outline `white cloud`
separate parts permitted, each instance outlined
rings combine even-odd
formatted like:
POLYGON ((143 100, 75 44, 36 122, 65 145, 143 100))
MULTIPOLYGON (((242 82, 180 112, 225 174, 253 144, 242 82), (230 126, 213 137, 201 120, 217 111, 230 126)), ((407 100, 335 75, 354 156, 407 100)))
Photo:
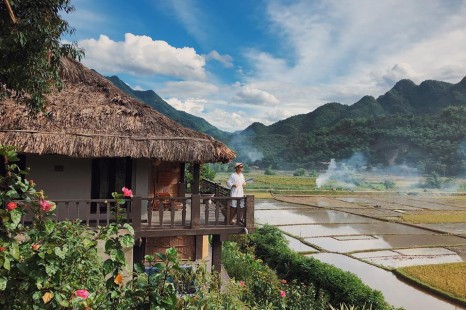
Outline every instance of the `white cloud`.
POLYGON ((259 89, 251 87, 247 85, 240 87, 233 100, 237 105, 242 103, 256 105, 260 105, 271 106, 276 105, 280 102, 275 96, 266 91, 259 89))
POLYGON ((163 97, 173 97, 180 98, 184 100, 195 97, 193 98, 205 97, 219 92, 219 87, 211 83, 199 81, 170 81, 163 84, 165 85, 156 92, 163 97))
POLYGON ((78 44, 86 50, 86 57, 83 61, 86 65, 100 72, 107 73, 127 73, 135 75, 152 75, 156 74, 187 79, 205 79, 205 60, 203 56, 197 54, 195 50, 189 47, 177 48, 170 46, 167 42, 159 40, 154 40, 147 36, 139 36, 126 32, 124 41, 117 42, 102 34, 98 40, 92 39, 81 40, 78 44))
POLYGON ((202 115, 206 101, 205 99, 201 99, 193 98, 183 101, 177 98, 170 98, 165 100, 168 103, 176 109, 179 110, 184 111, 191 114, 202 117, 202 115))
POLYGON ((276 54, 256 49, 245 49, 244 56, 248 58, 253 70, 245 76, 245 82, 252 87, 274 94, 286 107, 293 106, 298 113, 307 113, 326 102, 335 101, 351 104, 366 94, 377 96, 389 90, 399 79, 410 78, 417 83, 427 79, 436 79, 457 83, 466 73, 464 66, 466 62, 466 21, 463 17, 466 13, 466 1, 448 2, 437 0, 428 2, 420 0, 406 1, 402 0, 382 1, 363 0, 350 2, 344 5, 335 0, 323 1, 296 1, 276 0, 268 2, 269 31, 280 39, 281 52, 276 54))
POLYGON ((212 59, 217 61, 223 64, 224 67, 229 68, 233 67, 233 58, 229 55, 223 55, 219 54, 216 50, 212 50, 206 57, 207 61, 208 60, 212 59))
POLYGON ((214 109, 203 115, 208 120, 210 124, 214 125, 214 126, 223 130, 232 132, 244 129, 251 124, 250 119, 245 116, 244 112, 238 111, 230 111, 223 109, 214 109))

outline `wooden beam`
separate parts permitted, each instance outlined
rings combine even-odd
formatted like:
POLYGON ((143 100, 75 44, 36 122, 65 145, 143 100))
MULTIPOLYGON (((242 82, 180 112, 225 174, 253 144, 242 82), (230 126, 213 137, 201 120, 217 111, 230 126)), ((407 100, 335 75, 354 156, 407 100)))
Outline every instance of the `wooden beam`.
POLYGON ((134 196, 132 200, 131 211, 131 217, 132 225, 135 230, 136 231, 140 230, 141 226, 142 214, 142 200, 140 196, 134 196))
POLYGON ((204 236, 202 235, 196 235, 195 238, 195 247, 196 259, 199 260, 203 258, 202 256, 203 248, 203 244, 204 236))
POLYGON ((200 195, 198 194, 194 194, 192 195, 191 206, 191 228, 194 229, 199 227, 200 225, 200 195))
POLYGON ((248 230, 253 229, 255 224, 254 223, 254 196, 252 195, 247 195, 246 198, 246 210, 245 221, 245 225, 248 230))
MULTIPOLYGON (((136 238, 143 237, 154 237, 177 236, 200 235, 209 235, 216 234, 227 235, 244 234, 246 233, 244 227, 236 225, 227 225, 229 226, 217 227, 212 227, 203 228, 205 227, 200 227, 196 229, 188 228, 173 229, 166 227, 168 228, 143 228, 139 231, 135 231, 136 238)), ((248 229, 248 233, 252 233, 255 229, 248 229)))
POLYGON ((146 238, 138 238, 135 240, 135 244, 133 248, 133 262, 134 264, 139 263, 143 263, 145 254, 146 238))
POLYGON ((222 246, 221 235, 213 235, 212 238, 212 271, 214 271, 220 273, 221 271, 221 258, 222 246))
POLYGON ((194 164, 193 165, 193 186, 191 190, 193 195, 195 194, 199 194, 200 184, 200 164, 198 163, 194 164))

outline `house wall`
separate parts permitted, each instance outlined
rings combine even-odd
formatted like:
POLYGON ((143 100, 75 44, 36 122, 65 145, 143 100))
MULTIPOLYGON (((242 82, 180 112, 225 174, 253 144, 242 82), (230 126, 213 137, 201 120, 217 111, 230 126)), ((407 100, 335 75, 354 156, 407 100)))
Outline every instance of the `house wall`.
MULTIPOLYGON (((30 168, 30 173, 25 177, 28 179, 33 179, 36 184, 38 189, 43 189, 46 195, 51 199, 91 199, 91 187, 92 159, 75 158, 59 155, 39 155, 31 154, 26 156, 26 166, 30 168)), ((149 179, 151 168, 151 161, 147 159, 135 159, 133 162, 133 172, 131 189, 133 190, 133 194, 144 197, 148 197, 149 179)))
POLYGON ((134 159, 133 162, 133 167, 132 172, 133 170, 132 186, 133 194, 139 196, 144 197, 144 198, 149 196, 148 189, 149 191, 149 180, 151 169, 151 160, 145 159, 134 159))
MULTIPOLYGON (((151 171, 151 160, 145 159, 134 159, 133 162, 133 174, 132 185, 133 195, 140 196, 144 198, 149 197, 149 179, 151 171)), ((147 210, 146 205, 143 205, 141 212, 142 216, 142 220, 147 220, 147 210)))
POLYGON ((91 183, 92 159, 75 158, 59 155, 42 155, 28 154, 26 157, 26 166, 30 168, 30 172, 25 178, 32 179, 37 185, 37 189, 43 189, 46 195, 50 199, 91 199, 91 183))

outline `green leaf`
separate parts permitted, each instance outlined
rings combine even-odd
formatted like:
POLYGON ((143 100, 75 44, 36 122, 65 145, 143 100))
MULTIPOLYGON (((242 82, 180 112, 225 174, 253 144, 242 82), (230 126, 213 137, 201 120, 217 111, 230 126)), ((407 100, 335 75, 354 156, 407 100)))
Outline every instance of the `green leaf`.
POLYGON ((3 258, 5 259, 4 264, 3 262, 3 266, 6 270, 10 270, 11 268, 10 261, 8 257, 3 258))
POLYGON ((53 231, 55 227, 55 223, 50 219, 46 219, 44 225, 45 223, 45 230, 47 234, 51 234, 53 231))
POLYGON ((105 244, 105 252, 107 253, 116 248, 114 240, 110 239, 111 240, 107 240, 105 244))
POLYGON ((29 264, 23 263, 19 263, 16 265, 19 271, 25 274, 29 274, 31 270, 30 269, 28 265, 29 264))
POLYGON ((6 289, 7 283, 7 281, 8 283, 7 278, 3 277, 0 277, 0 291, 4 291, 6 289))
POLYGON ((17 227, 21 220, 22 214, 20 210, 16 209, 15 209, 9 212, 13 224, 15 228, 17 227))
POLYGON ((59 268, 55 265, 51 263, 48 263, 45 267, 47 275, 52 276, 57 272, 59 268))
POLYGON ((17 260, 20 258, 20 253, 18 244, 15 242, 14 242, 11 244, 10 251, 11 256, 17 260))
POLYGON ((103 264, 103 271, 104 275, 106 275, 113 272, 115 267, 115 266, 114 262, 110 259, 107 259, 103 264))
POLYGON ((63 259, 65 258, 65 254, 59 247, 55 247, 54 249, 54 253, 60 258, 63 259))
POLYGON ((145 268, 143 264, 139 263, 136 263, 134 266, 134 270, 138 273, 143 273, 145 272, 145 268))
POLYGON ((126 248, 134 246, 134 239, 132 235, 128 234, 125 234, 120 240, 122 246, 126 248))
POLYGON ((126 223, 123 225, 123 228, 126 228, 131 235, 134 235, 134 229, 130 224, 126 223))

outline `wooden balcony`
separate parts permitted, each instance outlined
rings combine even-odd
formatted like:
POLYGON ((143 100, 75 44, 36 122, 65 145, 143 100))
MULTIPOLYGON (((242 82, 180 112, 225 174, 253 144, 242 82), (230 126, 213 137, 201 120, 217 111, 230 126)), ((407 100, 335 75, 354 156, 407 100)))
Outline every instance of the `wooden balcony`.
MULTIPOLYGON (((182 197, 144 198, 136 196, 131 199, 127 199, 123 207, 124 211, 121 215, 123 221, 131 224, 135 231, 135 238, 192 235, 220 235, 241 234, 251 232, 254 228, 254 196, 248 196, 236 198, 198 194, 182 197), (234 199, 237 206, 244 206, 244 208, 238 208, 234 219, 231 215, 234 208, 230 207, 234 199)), ((111 199, 106 200, 98 199, 80 199, 78 200, 53 200, 57 205, 55 212, 55 221, 80 219, 83 224, 90 226, 107 225, 116 220, 114 212, 116 203, 111 199)), ((23 223, 31 221, 30 214, 22 218, 23 223)))

